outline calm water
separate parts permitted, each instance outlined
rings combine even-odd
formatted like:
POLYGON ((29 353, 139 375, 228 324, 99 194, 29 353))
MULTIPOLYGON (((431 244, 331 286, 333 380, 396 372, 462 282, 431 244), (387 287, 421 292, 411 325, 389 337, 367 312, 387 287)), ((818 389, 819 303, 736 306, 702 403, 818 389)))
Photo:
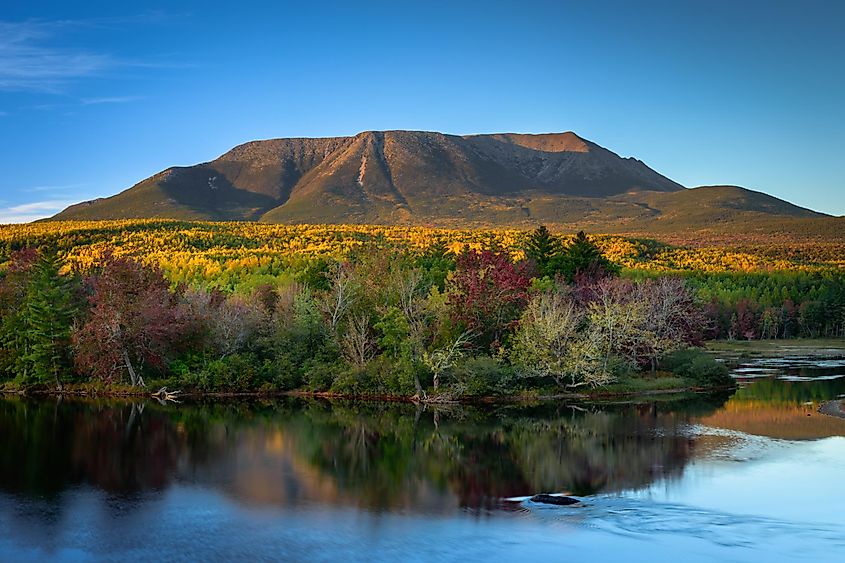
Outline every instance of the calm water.
POLYGON ((0 560, 200 559, 287 560, 517 560, 539 557, 562 560, 586 556, 595 561, 624 557, 626 561, 845 561, 845 421, 815 414, 818 402, 845 394, 845 360, 755 361, 736 370, 742 386, 734 395, 699 396, 693 400, 642 404, 418 409, 411 405, 361 405, 294 400, 230 404, 160 404, 0 399, 0 560), (585 497, 585 507, 551 507, 518 500, 538 492, 567 492, 585 497))

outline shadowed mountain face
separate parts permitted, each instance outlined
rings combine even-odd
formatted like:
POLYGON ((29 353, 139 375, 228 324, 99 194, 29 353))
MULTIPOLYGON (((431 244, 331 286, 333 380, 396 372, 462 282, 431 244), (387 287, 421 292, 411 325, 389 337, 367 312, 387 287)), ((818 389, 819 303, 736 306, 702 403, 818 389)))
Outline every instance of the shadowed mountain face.
POLYGON ((729 187, 688 190, 635 159, 622 157, 572 133, 534 135, 502 134, 455 136, 432 132, 388 131, 362 133, 352 137, 279 139, 246 143, 237 147, 213 161, 195 166, 170 168, 113 197, 73 205, 54 218, 63 220, 82 219, 158 218, 267 221, 274 222, 487 224, 496 225, 544 222, 561 224, 576 223, 601 226, 648 224, 669 216, 668 224, 674 224, 673 216, 694 209, 691 218, 702 225, 747 212, 800 217, 817 215, 760 193, 729 187))

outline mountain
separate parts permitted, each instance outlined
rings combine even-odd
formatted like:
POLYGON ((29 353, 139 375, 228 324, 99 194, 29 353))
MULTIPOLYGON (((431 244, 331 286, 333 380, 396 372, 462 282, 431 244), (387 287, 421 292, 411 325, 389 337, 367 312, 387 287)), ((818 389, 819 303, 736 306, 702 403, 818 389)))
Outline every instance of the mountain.
POLYGON ((517 195, 605 197, 634 190, 677 191, 684 187, 658 174, 636 159, 625 159, 572 133, 537 135, 508 134, 457 136, 415 131, 364 132, 353 137, 279 139, 246 143, 235 148, 213 161, 189 167, 172 167, 115 196, 75 205, 60 214, 56 219, 83 219, 161 217, 222 220, 232 219, 280 221, 355 221, 386 222, 455 217, 500 198, 517 195))
POLYGON ((169 168, 116 195, 71 206, 53 218, 57 220, 160 218, 315 223, 418 223, 444 225, 513 225, 547 223, 616 231, 693 228, 771 217, 809 218, 823 216, 764 194, 733 186, 716 186, 687 189, 635 159, 622 157, 571 132, 533 135, 512 133, 459 136, 417 131, 370 131, 350 137, 276 139, 244 143, 212 161, 194 166, 169 168))

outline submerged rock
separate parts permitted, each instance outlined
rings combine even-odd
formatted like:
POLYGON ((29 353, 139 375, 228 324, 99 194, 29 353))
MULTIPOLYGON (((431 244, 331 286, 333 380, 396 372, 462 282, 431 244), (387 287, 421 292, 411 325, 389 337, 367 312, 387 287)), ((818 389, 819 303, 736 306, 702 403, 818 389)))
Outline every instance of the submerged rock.
POLYGON ((836 400, 828 401, 822 404, 818 410, 819 413, 840 418, 845 418, 845 401, 840 399, 836 400))
POLYGON ((549 504, 563 506, 573 505, 582 503, 580 500, 573 497, 552 495, 550 494, 539 494, 530 498, 531 501, 539 503, 549 504))

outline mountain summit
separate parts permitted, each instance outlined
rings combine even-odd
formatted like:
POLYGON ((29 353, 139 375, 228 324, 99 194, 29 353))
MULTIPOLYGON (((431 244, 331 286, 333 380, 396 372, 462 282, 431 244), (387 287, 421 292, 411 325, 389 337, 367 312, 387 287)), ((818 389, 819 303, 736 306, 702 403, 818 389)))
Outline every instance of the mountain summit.
POLYGON ((351 137, 274 139, 246 143, 205 164, 167 169, 114 196, 73 205, 53 218, 59 220, 158 218, 315 223, 415 223, 449 225, 514 225, 539 222, 588 225, 605 230, 638 229, 663 224, 667 229, 693 221, 697 227, 724 220, 739 221, 744 212, 768 216, 810 217, 819 215, 763 194, 736 187, 685 188, 635 158, 624 158, 574 133, 522 134, 509 133, 459 136, 433 132, 409 131, 367 131, 351 137))
POLYGON ((604 197, 635 191, 679 191, 684 188, 635 159, 622 157, 571 132, 539 135, 507 134, 456 136, 433 132, 401 131, 370 131, 351 137, 274 139, 241 144, 215 160, 194 166, 169 168, 115 196, 75 205, 61 213, 56 219, 96 219, 158 217, 228 220, 383 222, 454 218, 475 214, 504 197, 528 198, 557 196, 604 197))

